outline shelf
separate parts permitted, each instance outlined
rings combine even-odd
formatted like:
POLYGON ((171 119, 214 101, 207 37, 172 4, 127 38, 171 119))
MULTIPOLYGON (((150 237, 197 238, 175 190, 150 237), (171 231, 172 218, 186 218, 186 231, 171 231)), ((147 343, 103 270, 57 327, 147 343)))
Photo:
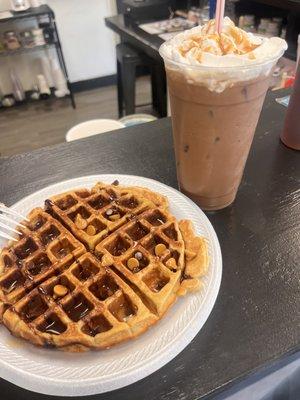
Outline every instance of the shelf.
POLYGON ((71 99, 71 96, 69 95, 59 98, 54 95, 54 91, 52 88, 51 93, 51 95, 46 99, 42 99, 34 100, 30 98, 31 91, 27 91, 25 95, 26 99, 22 102, 16 103, 13 106, 9 107, 0 107, 0 113, 6 111, 13 110, 21 108, 28 106, 35 106, 33 105, 39 106, 39 107, 43 105, 48 106, 54 103, 55 102, 63 102, 71 99))
MULTIPOLYGON (((22 47, 18 49, 14 50, 5 50, 0 53, 0 58, 3 57, 49 49, 54 47, 56 51, 59 63, 61 67, 67 83, 69 86, 69 80, 64 58, 60 43, 55 21, 55 15, 52 9, 47 5, 42 5, 35 8, 29 8, 28 10, 21 12, 12 12, 12 17, 0 19, 0 25, 5 23, 9 24, 19 20, 27 19, 37 19, 42 16, 47 17, 51 26, 52 26, 54 34, 54 42, 49 44, 45 44, 40 46, 36 46, 29 48, 22 47)), ((17 107, 22 107, 23 105, 27 105, 36 103, 37 105, 43 103, 42 100, 32 101, 27 92, 26 99, 23 103, 15 105, 11 107, 6 108, 2 107, 0 111, 4 110, 13 109, 17 107)), ((63 101, 64 98, 56 98, 52 90, 52 94, 49 99, 44 100, 44 103, 50 104, 54 101, 63 101)), ((70 99, 73 109, 74 107, 75 110, 76 106, 73 93, 70 87, 70 95, 64 97, 70 99)))
POLYGON ((0 52, 0 57, 10 56, 20 54, 27 53, 35 51, 46 50, 52 48, 56 44, 54 41, 53 43, 42 45, 36 46, 29 48, 22 47, 15 50, 7 50, 0 52))
POLYGON ((45 5, 41 5, 41 6, 34 8, 29 8, 28 10, 21 12, 15 12, 11 11, 12 13, 12 17, 1 19, 0 20, 0 24, 3 23, 13 21, 19 19, 35 18, 44 15, 51 15, 54 19, 54 14, 52 10, 49 6, 45 5))
POLYGON ((287 10, 292 11, 296 11, 300 12, 300 0, 250 0, 258 3, 260 3, 287 10))

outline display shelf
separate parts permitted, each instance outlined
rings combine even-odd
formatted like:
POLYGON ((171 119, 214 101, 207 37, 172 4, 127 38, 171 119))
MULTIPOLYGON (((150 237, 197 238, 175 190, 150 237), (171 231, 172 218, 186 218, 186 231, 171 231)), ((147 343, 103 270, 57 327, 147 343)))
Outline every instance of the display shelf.
POLYGON ((283 9, 291 11, 296 11, 300 12, 300 0, 250 0, 258 3, 260 3, 272 6, 283 9))
POLYGON ((0 19, 0 23, 9 22, 19 19, 35 18, 40 17, 44 15, 49 15, 50 13, 53 17, 54 15, 53 10, 47 5, 41 5, 41 6, 33 8, 29 8, 28 10, 19 12, 9 11, 13 14, 12 15, 11 17, 5 18, 0 19))
POLYGON ((46 50, 51 48, 55 48, 58 57, 59 63, 61 67, 67 83, 70 93, 69 97, 71 100, 72 107, 76 109, 76 106, 73 92, 69 82, 68 74, 67 69, 65 62, 57 28, 56 24, 55 15, 52 9, 47 5, 43 5, 33 8, 29 8, 28 10, 20 12, 12 12, 12 16, 7 18, 0 19, 0 25, 6 23, 14 23, 21 20, 44 17, 49 21, 49 24, 53 30, 54 40, 52 43, 36 46, 30 48, 26 48, 22 47, 18 49, 14 50, 5 50, 2 52, 0 52, 0 57, 2 57, 20 54, 25 54, 34 51, 46 50))
POLYGON ((25 100, 21 102, 16 102, 13 106, 9 107, 0 107, 0 113, 4 112, 8 112, 9 110, 25 108, 28 106, 33 105, 40 106, 44 103, 46 107, 56 102, 70 101, 70 95, 67 95, 63 97, 56 97, 54 93, 54 88, 51 89, 51 94, 48 98, 35 100, 31 99, 31 97, 32 91, 26 91, 25 96, 25 100))
POLYGON ((25 53, 29 53, 29 52, 45 50, 49 49, 55 46, 55 42, 47 44, 35 46, 29 48, 21 47, 15 50, 10 50, 0 51, 0 57, 10 56, 17 55, 25 53))

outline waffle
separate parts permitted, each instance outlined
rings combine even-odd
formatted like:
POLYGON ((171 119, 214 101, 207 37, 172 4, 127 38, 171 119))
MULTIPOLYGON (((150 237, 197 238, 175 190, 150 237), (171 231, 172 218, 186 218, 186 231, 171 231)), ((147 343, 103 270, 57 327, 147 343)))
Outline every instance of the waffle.
POLYGON ((174 217, 164 209, 156 209, 148 210, 139 215, 118 229, 102 241, 96 246, 95 253, 98 258, 106 265, 113 269, 116 273, 125 278, 126 282, 133 287, 136 292, 140 292, 142 298, 145 298, 150 309, 158 316, 162 316, 166 310, 175 299, 177 289, 179 288, 182 272, 184 268, 184 244, 181 233, 174 217), (137 264, 129 261, 138 259, 137 264), (156 250, 162 248, 161 252, 156 250))
POLYGON ((23 221, 24 228, 18 228, 21 233, 21 237, 17 243, 13 242, 7 247, 2 250, 0 257, 0 318, 4 309, 26 295, 35 287, 49 277, 55 275, 60 274, 64 269, 68 268, 75 259, 85 252, 85 247, 77 240, 56 220, 40 208, 37 208, 32 210, 28 216, 29 223, 23 221))
POLYGON ((141 333, 156 321, 157 317, 149 311, 135 292, 117 275, 111 270, 105 269, 91 253, 85 253, 59 276, 53 276, 32 291, 29 295, 17 302, 13 309, 8 309, 4 315, 4 323, 15 334, 24 338, 38 345, 50 347, 62 347, 68 350, 79 351, 88 348, 105 348, 117 343, 128 339, 141 333), (60 283, 69 290, 66 296, 55 298, 53 288, 60 283))
POLYGON ((103 349, 138 336, 161 318, 178 296, 201 287, 201 277, 206 273, 208 262, 206 243, 204 239, 195 236, 191 221, 179 221, 169 212, 167 198, 147 189, 135 187, 124 187, 99 183, 93 188, 75 190, 55 196, 45 201, 45 211, 39 208, 32 210, 17 242, 11 242, 2 251, 0 257, 0 316, 11 333, 37 345, 57 348, 70 351, 80 351, 90 349, 103 349))
POLYGON ((119 187, 116 185, 107 185, 99 183, 91 190, 85 189, 67 192, 53 197, 46 202, 46 206, 48 211, 57 218, 83 243, 91 250, 107 235, 121 226, 129 219, 147 209, 153 209, 159 206, 167 207, 167 203, 165 197, 154 193, 146 189, 119 187))

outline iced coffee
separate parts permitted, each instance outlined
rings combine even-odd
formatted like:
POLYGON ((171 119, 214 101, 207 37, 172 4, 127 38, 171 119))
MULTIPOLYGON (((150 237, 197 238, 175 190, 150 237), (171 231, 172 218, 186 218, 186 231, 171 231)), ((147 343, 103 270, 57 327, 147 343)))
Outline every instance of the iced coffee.
POLYGON ((179 34, 161 46, 160 53, 165 61, 170 99, 172 121, 178 180, 180 189, 205 210, 214 210, 224 208, 234 201, 242 176, 268 86, 272 69, 287 47, 286 43, 283 39, 258 37, 237 28, 229 18, 225 18, 221 34, 216 34, 214 20, 209 21, 206 25, 197 27, 179 34))

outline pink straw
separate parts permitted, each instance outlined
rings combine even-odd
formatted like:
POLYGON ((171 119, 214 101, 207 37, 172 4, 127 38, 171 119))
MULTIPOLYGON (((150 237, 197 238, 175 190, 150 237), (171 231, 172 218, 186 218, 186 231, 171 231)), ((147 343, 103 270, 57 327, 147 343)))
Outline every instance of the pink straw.
POLYGON ((220 34, 222 32, 223 24, 224 13, 225 5, 225 0, 217 0, 216 11, 215 19, 216 23, 216 32, 220 34))

